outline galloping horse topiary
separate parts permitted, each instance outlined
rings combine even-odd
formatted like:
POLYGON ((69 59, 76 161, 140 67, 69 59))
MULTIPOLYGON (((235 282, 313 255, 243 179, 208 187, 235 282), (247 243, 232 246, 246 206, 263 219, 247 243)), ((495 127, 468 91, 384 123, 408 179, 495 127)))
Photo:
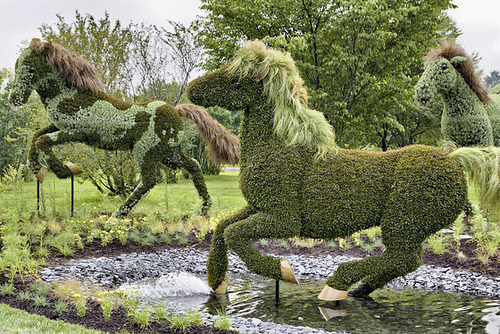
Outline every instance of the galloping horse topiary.
POLYGON ((290 55, 266 48, 261 42, 254 41, 240 49, 232 62, 191 82, 188 88, 188 95, 192 102, 207 107, 216 105, 231 110, 243 110, 240 144, 240 186, 248 205, 242 210, 223 220, 215 228, 207 265, 208 284, 218 293, 223 294, 227 289, 228 247, 243 260, 250 271, 269 278, 292 282, 297 281, 288 261, 262 254, 252 246, 251 240, 299 237, 322 239, 332 239, 349 236, 355 232, 381 225, 383 242, 386 248, 384 254, 342 264, 328 280, 319 298, 326 300, 338 300, 347 298, 347 290, 355 283, 361 280, 361 285, 348 294, 358 297, 366 296, 395 278, 415 270, 421 263, 423 242, 427 237, 454 222, 467 203, 467 185, 464 171, 472 173, 471 178, 476 184, 485 183, 484 196, 492 203, 498 203, 498 156, 500 150, 495 148, 476 149, 462 148, 450 154, 443 149, 423 146, 411 146, 387 152, 371 152, 341 149, 335 145, 333 129, 321 113, 307 107, 307 93, 290 55), (496 174, 477 167, 490 167, 496 174))
POLYGON ((213 161, 227 161, 233 164, 238 162, 239 140, 215 120, 204 109, 191 105, 181 105, 175 108, 162 101, 155 101, 137 104, 115 99, 106 93, 94 67, 76 54, 55 43, 33 39, 28 48, 22 52, 16 63, 15 70, 16 75, 9 99, 11 105, 18 106, 26 103, 32 91, 37 91, 46 109, 51 124, 35 132, 29 152, 29 164, 32 171, 40 177, 39 171, 44 168, 40 162, 42 158, 59 179, 72 176, 72 171, 55 156, 52 150, 52 146, 72 142, 79 142, 107 150, 131 150, 141 175, 140 182, 123 204, 113 214, 114 218, 127 215, 133 207, 156 183, 155 169, 159 162, 174 169, 183 168, 191 174, 196 188, 203 201, 201 213, 206 214, 212 202, 205 185, 201 169, 197 161, 187 156, 180 148, 179 137, 183 129, 181 116, 192 120, 196 123, 201 134, 211 146, 209 152, 213 161))
POLYGON ((500 95, 495 88, 489 96, 487 88, 482 81, 479 75, 475 72, 473 61, 460 46, 450 42, 446 42, 440 47, 429 52, 425 58, 424 72, 415 88, 415 98, 424 104, 433 97, 439 97, 443 100, 444 108, 441 119, 441 126, 445 139, 454 142, 459 146, 500 146, 500 95))

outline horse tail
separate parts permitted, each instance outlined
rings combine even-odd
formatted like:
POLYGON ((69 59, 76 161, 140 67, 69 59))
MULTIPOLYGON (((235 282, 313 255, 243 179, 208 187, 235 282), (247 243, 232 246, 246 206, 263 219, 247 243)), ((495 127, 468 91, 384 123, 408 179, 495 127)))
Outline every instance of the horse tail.
POLYGON ((469 186, 477 190, 479 196, 479 200, 483 208, 493 212, 498 213, 500 208, 500 148, 491 146, 489 147, 462 147, 450 153, 455 158, 463 168, 466 174, 469 186))
POLYGON ((182 116, 193 121, 197 126, 203 139, 208 143, 209 149, 208 153, 211 159, 215 163, 219 163, 225 161, 234 165, 238 163, 239 159, 239 139, 235 136, 215 119, 211 117, 205 109, 199 106, 192 104, 180 104, 175 107, 176 111, 182 116))

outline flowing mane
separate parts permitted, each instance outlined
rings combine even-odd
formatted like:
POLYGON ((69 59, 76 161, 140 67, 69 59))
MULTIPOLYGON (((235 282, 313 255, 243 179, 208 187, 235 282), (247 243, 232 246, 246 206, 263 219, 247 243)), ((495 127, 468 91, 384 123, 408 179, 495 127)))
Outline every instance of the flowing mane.
POLYGON ((63 77, 73 86, 81 90, 96 93, 105 91, 104 86, 99 77, 95 67, 78 55, 66 49, 58 43, 52 42, 43 42, 39 39, 33 39, 28 47, 35 52, 40 52, 47 48, 48 52, 46 58, 48 66, 54 66, 63 77))
POLYGON ((475 70, 473 62, 462 47, 452 42, 445 42, 443 45, 430 51, 424 58, 426 62, 441 58, 445 58, 450 61, 453 57, 460 56, 468 59, 456 68, 456 69, 482 102, 490 100, 488 93, 488 89, 475 70))
POLYGON ((252 41, 238 51, 235 58, 230 64, 228 68, 229 73, 238 75, 241 77, 250 76, 258 80, 263 80, 264 88, 264 93, 268 94, 270 102, 274 104, 274 121, 273 125, 275 134, 284 140, 290 145, 297 145, 316 148, 320 157, 327 152, 336 150, 335 135, 333 128, 326 120, 323 114, 307 107, 307 92, 299 75, 294 61, 289 54, 269 49, 261 41, 252 41))

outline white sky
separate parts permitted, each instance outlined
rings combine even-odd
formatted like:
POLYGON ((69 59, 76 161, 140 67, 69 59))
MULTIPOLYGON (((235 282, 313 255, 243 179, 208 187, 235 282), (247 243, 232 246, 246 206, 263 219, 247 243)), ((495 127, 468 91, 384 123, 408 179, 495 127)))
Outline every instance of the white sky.
MULTIPOLYGON (((0 51, 0 68, 13 68, 19 49, 19 42, 23 40, 30 40, 34 37, 41 37, 37 28, 44 23, 53 25, 57 22, 56 13, 63 15, 67 22, 73 22, 76 9, 83 15, 90 12, 96 19, 102 18, 106 10, 110 13, 110 17, 113 23, 117 18, 124 24, 131 22, 137 23, 144 22, 161 26, 166 26, 166 20, 181 22, 187 25, 198 15, 204 14, 199 8, 201 4, 200 0, 0 0, 0 39, 2 47, 0 51)), ((500 0, 456 0, 452 2, 460 7, 450 11, 450 15, 456 20, 463 33, 459 40, 460 44, 465 47, 468 53, 478 52, 482 59, 479 66, 487 75, 493 70, 500 70, 500 0)))

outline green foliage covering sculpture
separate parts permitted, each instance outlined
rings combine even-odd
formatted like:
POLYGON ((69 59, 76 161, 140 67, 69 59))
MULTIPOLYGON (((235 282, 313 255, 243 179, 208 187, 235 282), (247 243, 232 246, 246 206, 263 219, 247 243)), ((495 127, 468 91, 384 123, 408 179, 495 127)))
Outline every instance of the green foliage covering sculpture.
POLYGON ((473 61, 460 46, 450 42, 446 42, 438 48, 430 51, 425 58, 424 72, 415 88, 415 98, 423 103, 427 103, 430 99, 437 97, 442 99, 444 107, 441 119, 441 128, 446 140, 455 142, 459 146, 500 146, 500 99, 499 88, 493 88, 490 95, 479 75, 475 72, 473 61))
POLYGON ((53 146, 71 142, 80 142, 99 148, 109 150, 130 150, 138 167, 140 174, 140 182, 122 205, 113 214, 114 218, 127 215, 134 206, 156 183, 156 167, 159 162, 174 169, 183 168, 190 173, 199 195, 203 199, 201 213, 206 214, 212 202, 205 185, 201 169, 197 161, 187 156, 180 148, 179 139, 183 134, 182 116, 195 122, 201 134, 209 144, 211 157, 216 161, 224 160, 233 164, 238 162, 238 139, 216 121, 202 108, 192 105, 180 105, 175 108, 162 101, 153 101, 136 104, 116 99, 106 93, 94 67, 79 56, 56 43, 33 39, 28 48, 21 53, 15 65, 15 78, 8 101, 15 106, 24 105, 33 90, 37 91, 44 105, 51 124, 35 132, 28 155, 29 165, 32 171, 37 175, 42 168, 42 161, 60 178, 66 178, 72 176, 72 171, 55 156, 52 150, 53 146))
POLYGON ((500 84, 499 84, 495 86, 490 90, 490 94, 500 94, 500 84))
POLYGON ((232 249, 246 264, 249 270, 265 277, 297 283, 288 261, 262 254, 252 246, 251 240, 299 237, 323 239, 346 237, 357 231, 380 225, 386 250, 382 255, 342 264, 328 280, 319 297, 326 300, 339 300, 347 297, 347 289, 360 280, 362 285, 349 293, 351 296, 364 297, 397 277, 415 270, 421 264, 423 240, 453 222, 467 203, 467 184, 464 170, 474 174, 475 183, 485 182, 485 198, 492 203, 498 203, 498 170, 493 173, 476 167, 482 164, 498 168, 498 148, 462 148, 450 154, 443 149, 423 146, 411 146, 387 152, 371 152, 342 149, 335 145, 333 129, 321 113, 307 107, 307 93, 290 55, 266 48, 261 42, 254 41, 240 49, 232 62, 191 82, 188 88, 188 96, 192 102, 207 107, 216 105, 231 110, 243 110, 240 143, 240 186, 247 203, 246 207, 219 223, 214 232, 207 265, 208 284, 218 293, 225 293, 227 287, 228 249, 232 249))

